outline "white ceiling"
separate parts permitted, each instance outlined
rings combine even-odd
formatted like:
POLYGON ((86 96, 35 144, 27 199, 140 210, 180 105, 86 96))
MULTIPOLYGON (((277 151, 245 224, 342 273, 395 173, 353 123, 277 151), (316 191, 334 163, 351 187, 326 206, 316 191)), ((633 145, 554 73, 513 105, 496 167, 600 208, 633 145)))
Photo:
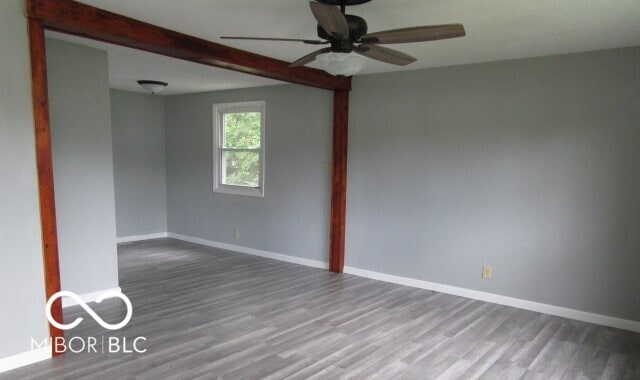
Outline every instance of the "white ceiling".
MULTIPOLYGON (((404 27, 450 23, 463 23, 467 33, 467 37, 438 41, 388 46, 415 56, 419 61, 404 68, 368 60, 361 74, 396 71, 587 51, 640 45, 640 0, 373 0, 369 3, 350 7, 346 11, 365 18, 371 32, 404 27)), ((292 61, 314 50, 315 46, 286 42, 266 42, 219 40, 222 35, 316 39, 316 24, 306 0, 81 0, 81 2, 180 32, 287 61, 292 61)), ((130 82, 134 79, 151 79, 168 81, 175 89, 167 89, 166 94, 184 92, 275 84, 279 82, 207 67, 118 47, 108 49, 113 88, 136 89, 130 82)))
POLYGON ((155 80, 167 82, 168 86, 158 95, 167 95, 264 86, 282 84, 283 82, 241 73, 168 57, 143 51, 55 32, 47 31, 46 36, 107 51, 108 57, 109 76, 110 88, 145 93, 144 89, 137 84, 137 80, 155 80))

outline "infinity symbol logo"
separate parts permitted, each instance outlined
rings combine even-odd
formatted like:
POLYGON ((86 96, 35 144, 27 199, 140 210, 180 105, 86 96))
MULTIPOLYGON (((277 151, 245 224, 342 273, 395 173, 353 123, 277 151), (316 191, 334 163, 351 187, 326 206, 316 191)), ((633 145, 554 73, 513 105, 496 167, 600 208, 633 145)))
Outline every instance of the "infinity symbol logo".
POLYGON ((85 302, 75 293, 68 291, 60 291, 51 296, 46 305, 46 316, 50 323, 57 328, 64 330, 68 330, 76 327, 83 321, 83 317, 79 317, 69 324, 62 324, 57 322, 53 317, 51 313, 51 307, 56 300, 63 297, 71 297, 101 326, 106 329, 113 330, 119 329, 127 325, 132 316, 132 305, 128 297, 119 291, 114 290, 104 292, 97 297, 95 302, 99 303, 108 298, 119 298, 124 302, 127 307, 127 312, 124 320, 116 324, 110 324, 106 322, 85 302))

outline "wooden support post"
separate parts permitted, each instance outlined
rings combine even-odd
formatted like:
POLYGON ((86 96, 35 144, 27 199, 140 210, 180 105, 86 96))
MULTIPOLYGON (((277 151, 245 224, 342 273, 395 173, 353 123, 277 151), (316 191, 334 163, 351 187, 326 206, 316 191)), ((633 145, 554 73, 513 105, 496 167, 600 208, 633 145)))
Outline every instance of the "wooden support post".
MULTIPOLYGON (((49 113, 45 39, 43 22, 39 20, 29 19, 28 24, 31 58, 32 92, 33 96, 35 131, 36 155, 39 189, 40 213, 41 217, 45 282, 45 290, 47 299, 60 290, 57 231, 55 203, 50 122, 49 113)), ((61 299, 57 299, 52 306, 51 314, 59 322, 63 322, 62 305, 61 299)), ((64 337, 63 331, 50 324, 49 329, 51 338, 64 337)), ((62 353, 55 350, 56 345, 52 343, 53 357, 62 353)))
POLYGON ((348 130, 349 91, 341 90, 335 90, 334 95, 333 154, 332 189, 331 194, 330 244, 330 271, 337 273, 342 273, 344 268, 345 246, 346 199, 347 181, 347 164, 348 130))

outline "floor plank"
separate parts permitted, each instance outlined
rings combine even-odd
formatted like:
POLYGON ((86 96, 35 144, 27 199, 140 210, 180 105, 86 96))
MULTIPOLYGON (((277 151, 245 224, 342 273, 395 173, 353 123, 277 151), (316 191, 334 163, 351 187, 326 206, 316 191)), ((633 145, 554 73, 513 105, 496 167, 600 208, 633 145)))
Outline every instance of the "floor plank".
MULTIPOLYGON (((68 353, 60 357, 1 374, 0 379, 40 379, 44 378, 103 379, 127 378, 144 379, 370 379, 638 379, 640 372, 640 334, 504 306, 261 258, 169 239, 158 239, 119 246, 120 286, 134 306, 133 318, 125 328, 115 332, 104 330, 78 306, 65 309, 65 321, 81 316, 86 319, 66 336, 132 339, 146 337, 145 353, 68 353)), ((120 301, 108 300, 92 307, 107 322, 118 323, 126 312, 120 301)))

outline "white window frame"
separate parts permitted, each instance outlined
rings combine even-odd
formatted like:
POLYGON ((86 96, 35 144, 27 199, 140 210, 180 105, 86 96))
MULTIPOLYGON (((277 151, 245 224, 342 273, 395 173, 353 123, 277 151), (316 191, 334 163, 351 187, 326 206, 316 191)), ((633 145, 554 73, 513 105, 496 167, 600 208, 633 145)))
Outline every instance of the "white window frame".
POLYGON ((213 165, 213 192, 259 197, 264 197, 265 161, 265 101, 250 101, 252 102, 221 103, 213 105, 213 165), (253 187, 223 184, 222 179, 225 169, 223 163, 222 156, 223 150, 231 150, 228 148, 223 148, 223 118, 225 113, 240 113, 242 112, 259 112, 261 116, 259 159, 259 187, 253 187))

